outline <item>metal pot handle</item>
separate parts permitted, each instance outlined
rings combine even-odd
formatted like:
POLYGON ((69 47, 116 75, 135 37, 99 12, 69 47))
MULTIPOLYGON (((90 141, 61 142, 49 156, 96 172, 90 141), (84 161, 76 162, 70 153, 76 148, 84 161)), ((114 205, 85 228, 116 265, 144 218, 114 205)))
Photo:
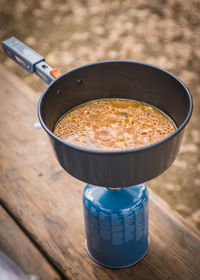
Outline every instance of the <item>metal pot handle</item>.
POLYGON ((48 84, 49 84, 61 75, 62 74, 58 72, 57 68, 53 68, 49 66, 49 65, 45 63, 45 59, 41 55, 34 51, 30 48, 14 37, 12 37, 2 42, 2 46, 6 55, 10 57, 12 59, 29 73, 35 73, 44 81, 48 84))

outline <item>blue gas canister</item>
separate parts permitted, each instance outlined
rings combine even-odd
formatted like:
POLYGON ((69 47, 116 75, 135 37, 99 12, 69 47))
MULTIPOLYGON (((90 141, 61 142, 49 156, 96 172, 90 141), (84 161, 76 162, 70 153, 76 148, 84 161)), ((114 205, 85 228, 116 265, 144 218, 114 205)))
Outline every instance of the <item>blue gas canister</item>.
POLYGON ((143 258, 147 251, 149 243, 148 234, 148 193, 145 184, 117 189, 110 189, 108 188, 95 186, 88 184, 85 188, 83 194, 84 215, 86 235, 86 248, 90 256, 98 263, 107 267, 118 268, 126 267, 134 264, 143 258))

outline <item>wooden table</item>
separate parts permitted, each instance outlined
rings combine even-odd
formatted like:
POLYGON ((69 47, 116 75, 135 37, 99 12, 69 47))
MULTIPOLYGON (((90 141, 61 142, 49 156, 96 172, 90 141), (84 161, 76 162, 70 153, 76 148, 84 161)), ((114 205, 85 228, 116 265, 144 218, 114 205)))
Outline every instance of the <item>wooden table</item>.
POLYGON ((196 280, 200 279, 200 242, 199 233, 190 226, 180 217, 163 201, 150 190, 150 248, 145 258, 134 266, 124 269, 109 269, 96 264, 87 254, 85 248, 85 238, 82 205, 82 193, 84 184, 68 174, 60 167, 55 158, 46 133, 40 128, 34 128, 34 123, 38 121, 37 116, 37 104, 39 96, 19 79, 9 72, 4 67, 0 66, 0 100, 1 104, 0 117, 0 125, 1 129, 0 140, 0 201, 2 206, 0 210, 0 241, 0 249, 10 253, 10 257, 17 261, 18 256, 14 249, 21 248, 20 258, 27 260, 27 247, 29 252, 33 246, 35 251, 32 261, 32 268, 22 261, 18 264, 29 273, 34 273, 42 279, 65 279, 82 280, 86 279, 121 280, 130 279, 143 280, 171 280, 175 279, 196 280), (6 233, 20 230, 20 239, 14 234, 7 234, 6 233), (32 243, 25 246, 25 242, 20 240, 28 240, 32 243), (9 213, 16 222, 10 221, 9 213), (41 268, 36 268, 39 262, 41 268), (24 245, 19 247, 20 241, 24 245), (47 271, 42 274, 43 269, 47 271), (10 231, 8 228, 10 223, 10 231))

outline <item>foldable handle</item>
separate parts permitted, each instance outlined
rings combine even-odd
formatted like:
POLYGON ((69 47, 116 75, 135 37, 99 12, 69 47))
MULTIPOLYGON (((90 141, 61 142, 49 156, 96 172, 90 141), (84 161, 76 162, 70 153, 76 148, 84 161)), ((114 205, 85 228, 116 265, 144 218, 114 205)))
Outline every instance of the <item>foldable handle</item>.
POLYGON ((6 55, 7 55, 28 72, 31 73, 35 73, 44 81, 48 84, 49 84, 62 74, 60 74, 57 69, 58 68, 54 68, 54 69, 47 64, 45 63, 45 59, 41 55, 34 51, 30 48, 14 37, 12 37, 2 42, 2 46, 6 55))

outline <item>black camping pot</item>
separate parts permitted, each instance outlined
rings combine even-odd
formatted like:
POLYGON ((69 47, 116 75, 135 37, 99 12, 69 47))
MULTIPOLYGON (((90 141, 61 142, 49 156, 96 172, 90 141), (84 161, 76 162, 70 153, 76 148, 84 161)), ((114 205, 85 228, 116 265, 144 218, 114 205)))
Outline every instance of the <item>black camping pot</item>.
POLYGON ((5 53, 13 59, 30 73, 35 72, 42 79, 49 84, 40 99, 38 106, 38 115, 42 126, 48 134, 57 158, 62 167, 73 176, 80 180, 94 185, 115 188, 136 185, 147 181, 159 175, 163 172, 172 164, 176 157, 180 147, 184 129, 191 116, 193 104, 191 94, 184 84, 176 77, 170 73, 157 67, 142 63, 130 61, 108 61, 90 64, 74 69, 59 76, 56 70, 45 63, 44 58, 13 37, 3 42, 3 46, 5 53), (148 103, 160 109, 168 115, 175 123, 177 127, 176 131, 161 141, 140 148, 118 151, 99 151, 82 148, 68 143, 55 136, 52 131, 59 118, 65 113, 74 107, 86 102, 104 98, 121 98, 132 99, 148 103))

